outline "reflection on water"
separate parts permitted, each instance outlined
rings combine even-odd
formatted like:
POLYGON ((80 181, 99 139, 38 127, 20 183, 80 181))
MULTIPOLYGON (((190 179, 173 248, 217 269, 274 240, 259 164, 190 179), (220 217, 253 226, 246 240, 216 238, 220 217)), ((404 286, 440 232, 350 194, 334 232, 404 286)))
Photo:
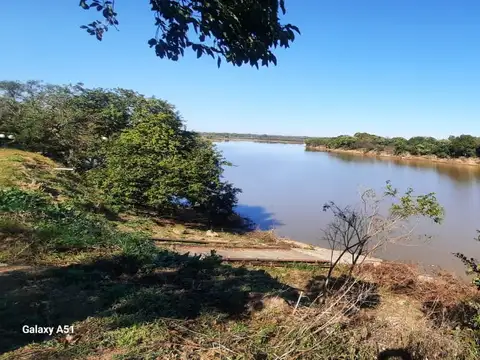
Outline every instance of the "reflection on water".
POLYGON ((450 177, 454 181, 470 183, 472 182, 480 183, 480 166, 475 166, 436 162, 432 162, 427 160, 391 158, 383 157, 366 156, 344 153, 335 153, 331 152, 327 154, 341 161, 358 163, 359 162, 370 163, 374 164, 375 163, 387 161, 399 166, 406 166, 411 168, 435 171, 436 173, 450 177))
POLYGON ((329 246, 322 239, 322 231, 332 219, 322 209, 322 205, 331 200, 342 206, 359 204, 359 191, 371 188, 379 192, 384 191, 385 181, 390 180, 401 192, 412 186, 417 194, 435 192, 437 199, 445 207, 446 217, 442 225, 435 225, 428 221, 420 221, 415 230, 415 238, 425 234, 431 235, 431 239, 426 245, 424 240, 414 240, 407 245, 389 245, 381 255, 384 259, 418 262, 437 265, 463 273, 463 265, 451 253, 460 252, 480 258, 480 244, 473 239, 480 224, 480 167, 411 160, 380 158, 339 153, 312 152, 304 151, 303 145, 266 144, 243 142, 229 142, 216 145, 235 166, 224 169, 226 179, 242 189, 237 210, 240 214, 251 217, 262 229, 275 228, 280 235, 308 243, 329 246))

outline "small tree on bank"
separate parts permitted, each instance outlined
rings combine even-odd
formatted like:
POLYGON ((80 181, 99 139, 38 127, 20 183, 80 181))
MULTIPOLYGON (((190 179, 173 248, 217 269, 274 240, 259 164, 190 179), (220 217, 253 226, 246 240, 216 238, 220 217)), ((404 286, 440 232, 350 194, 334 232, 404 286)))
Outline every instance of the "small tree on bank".
POLYGON ((444 210, 437 201, 434 193, 423 195, 413 195, 413 189, 409 188, 402 196, 388 181, 383 195, 379 196, 372 190, 367 190, 361 194, 361 205, 355 208, 348 206, 344 208, 339 207, 336 203, 330 202, 324 205, 323 210, 332 212, 333 219, 324 232, 324 239, 328 241, 332 250, 331 263, 324 287, 325 292, 328 284, 337 265, 348 260, 350 276, 355 268, 378 249, 390 243, 402 243, 409 239, 413 230, 409 225, 408 221, 413 218, 420 217, 426 217, 440 224, 444 216, 444 210), (382 214, 380 206, 387 201, 393 202, 387 214, 382 214), (336 250, 340 252, 334 256, 336 250))

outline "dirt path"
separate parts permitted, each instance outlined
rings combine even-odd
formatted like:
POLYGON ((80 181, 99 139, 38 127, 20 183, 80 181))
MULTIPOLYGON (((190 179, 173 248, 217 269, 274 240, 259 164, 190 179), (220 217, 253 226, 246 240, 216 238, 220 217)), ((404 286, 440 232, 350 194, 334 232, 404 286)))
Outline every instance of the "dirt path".
POLYGON ((32 269, 32 267, 31 266, 27 266, 15 265, 10 266, 6 264, 0 264, 0 275, 4 273, 15 271, 23 271, 32 269))
MULTIPOLYGON (((330 263, 332 259, 337 259, 340 254, 340 251, 334 251, 332 256, 331 250, 323 248, 315 248, 311 249, 301 248, 293 248, 287 249, 283 248, 227 247, 216 244, 208 244, 205 246, 185 245, 181 245, 173 245, 167 246, 168 249, 183 254, 190 253, 190 255, 210 255, 213 250, 226 261, 240 261, 253 262, 257 261, 264 262, 289 262, 312 263, 330 263)), ((15 271, 30 271, 36 268, 29 266, 23 266, 0 264, 0 276, 15 271)), ((383 260, 375 258, 366 258, 364 263, 379 263, 383 260)), ((351 257, 346 255, 339 263, 346 264, 351 264, 351 257)))
MULTIPOLYGON (((213 250, 225 260, 230 261, 261 261, 284 262, 324 263, 329 263, 332 258, 331 250, 327 249, 317 248, 311 250, 298 248, 286 249, 274 249, 270 248, 266 249, 254 248, 230 248, 214 246, 197 246, 173 245, 171 249, 182 254, 189 253, 192 255, 209 255, 213 250)), ((366 258, 365 263, 378 263, 383 260, 372 258, 366 258)), ((345 256, 340 263, 350 264, 351 260, 349 256, 345 256)), ((335 259, 340 255, 340 251, 334 251, 333 258, 335 259)))

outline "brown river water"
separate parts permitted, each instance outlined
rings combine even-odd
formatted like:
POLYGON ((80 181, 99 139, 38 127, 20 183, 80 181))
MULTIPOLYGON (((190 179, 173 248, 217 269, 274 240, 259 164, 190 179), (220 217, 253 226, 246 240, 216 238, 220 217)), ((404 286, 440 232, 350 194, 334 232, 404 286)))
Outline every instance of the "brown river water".
POLYGON ((303 242, 328 247, 328 243, 322 240, 322 231, 331 220, 331 216, 321 210, 325 202, 332 200, 342 206, 359 204, 361 190, 373 189, 381 193, 387 180, 391 180, 393 186, 403 191, 412 186, 416 194, 435 193, 438 200, 445 209, 445 221, 440 225, 421 219, 415 228, 413 238, 406 244, 391 244, 376 254, 380 258, 420 264, 427 268, 434 266, 462 275, 464 268, 460 261, 453 256, 453 252, 462 252, 469 256, 480 257, 480 242, 475 241, 476 229, 480 229, 480 166, 453 165, 426 161, 389 159, 343 154, 304 151, 304 145, 270 144, 247 142, 226 142, 216 144, 227 160, 233 163, 234 167, 227 167, 224 174, 225 178, 243 191, 239 196, 238 213, 251 218, 262 229, 274 229, 278 234, 303 242))

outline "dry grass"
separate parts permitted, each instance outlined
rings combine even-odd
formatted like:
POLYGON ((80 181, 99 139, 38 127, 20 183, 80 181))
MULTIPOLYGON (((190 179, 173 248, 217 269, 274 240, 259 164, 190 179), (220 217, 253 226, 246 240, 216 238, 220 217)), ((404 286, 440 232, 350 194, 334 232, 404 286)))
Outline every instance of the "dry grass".
POLYGON ((425 276, 416 266, 401 263, 383 262, 379 267, 372 264, 364 264, 357 274, 361 278, 378 284, 390 292, 405 295, 422 303, 431 302, 441 303, 446 307, 450 307, 466 299, 474 298, 478 296, 478 291, 472 286, 446 272, 439 272, 431 276, 425 276))
MULTIPOLYGON (((145 317, 144 311, 149 308, 139 305, 139 312, 123 313, 115 310, 118 304, 98 316, 92 316, 74 323, 78 340, 75 344, 65 344, 58 338, 33 345, 28 345, 6 355, 3 359, 48 359, 52 358, 73 359, 91 358, 118 359, 288 359, 373 359, 384 349, 404 348, 414 359, 475 359, 477 355, 466 330, 455 330, 445 323, 438 327, 423 311, 421 298, 411 291, 404 293, 393 285, 395 278, 390 279, 388 274, 395 275, 394 267, 388 264, 384 270, 377 266, 371 275, 382 281, 379 289, 376 284, 356 279, 349 279, 333 289, 326 300, 307 297, 310 283, 321 275, 322 271, 312 266, 304 268, 256 267, 248 269, 245 275, 252 271, 260 276, 262 270, 284 286, 304 291, 297 304, 298 298, 287 299, 282 292, 258 291, 248 290, 247 305, 242 313, 233 317, 214 311, 203 312, 197 317, 187 320, 176 317, 154 316, 145 317), (371 304, 366 300, 373 295, 379 298, 371 304)), ((173 270, 168 273, 160 272, 158 280, 150 280, 137 290, 159 288, 159 300, 166 296, 162 280, 174 275, 173 270)), ((121 276, 122 284, 144 282, 139 275, 125 275, 121 276)), ((178 309, 179 305, 175 301, 162 303, 158 310, 162 313, 165 306, 178 309)), ((88 282, 89 274, 71 273, 77 277, 88 282)), ((200 278, 183 283, 196 288, 200 278)), ((190 274, 195 277, 204 273, 205 269, 190 274)), ((216 295, 220 296, 231 287, 226 287, 216 295)), ((70 289, 71 294, 76 294, 75 289, 70 289)), ((117 295, 124 297, 121 290, 117 295)), ((83 284, 75 282, 75 287, 83 284)), ((228 279, 222 276, 219 281, 228 279)))

